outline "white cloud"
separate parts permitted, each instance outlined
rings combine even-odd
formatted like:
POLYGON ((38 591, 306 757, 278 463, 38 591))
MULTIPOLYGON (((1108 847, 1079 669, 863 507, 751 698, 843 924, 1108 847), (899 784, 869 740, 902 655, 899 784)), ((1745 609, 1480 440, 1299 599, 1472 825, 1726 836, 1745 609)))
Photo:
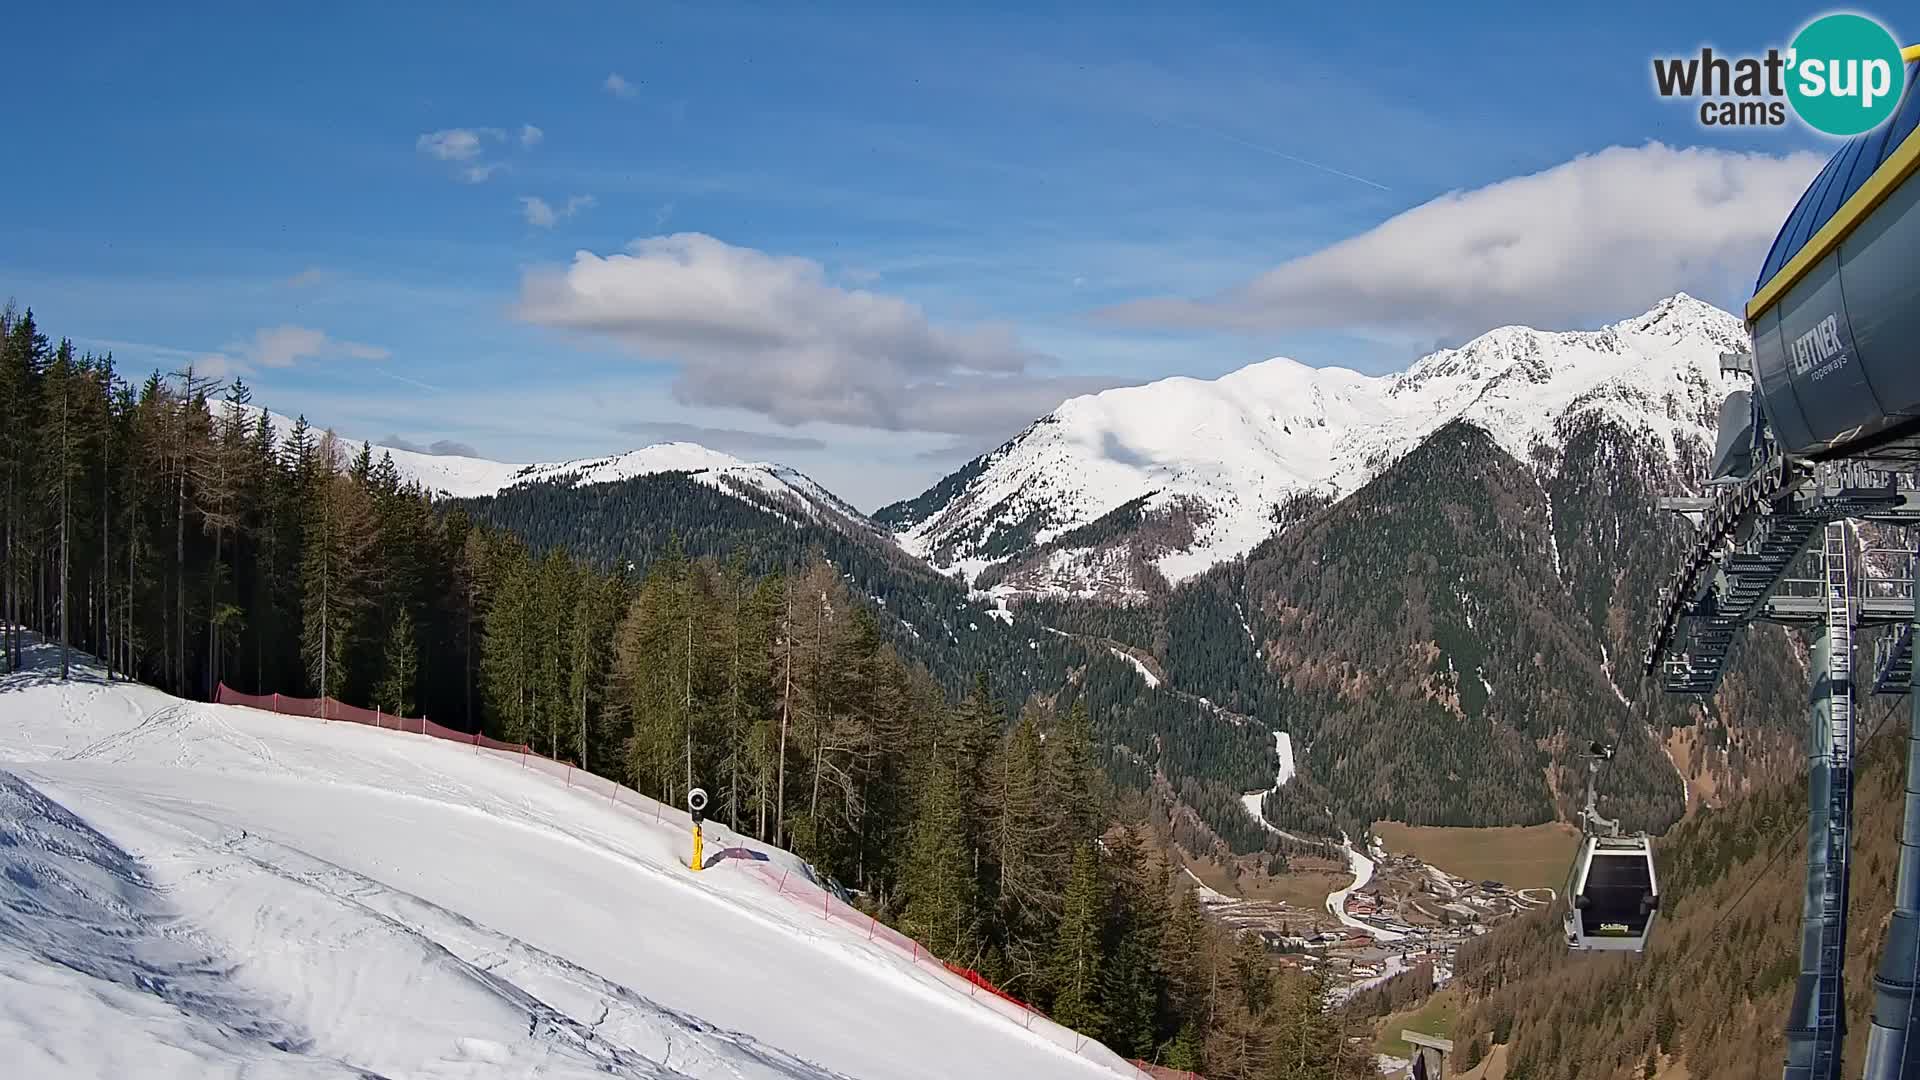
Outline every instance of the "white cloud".
POLYGON ((1009 431, 1056 406, 1063 398, 1114 384, 1101 377, 1034 375, 1030 370, 1049 363, 1000 325, 951 328, 934 325, 920 308, 904 299, 836 286, 818 262, 732 246, 705 234, 683 233, 634 241, 622 254, 577 252, 570 266, 533 269, 523 276, 517 314, 530 323, 604 336, 648 358, 680 365, 673 393, 682 403, 746 408, 788 425, 819 421, 880 429, 970 433, 1009 431))
POLYGON ((488 144, 505 144, 511 139, 523 149, 530 149, 544 140, 544 131, 530 124, 525 124, 516 135, 497 127, 462 128, 449 129, 423 134, 417 137, 416 147, 419 152, 435 159, 455 163, 454 178, 469 184, 483 183, 507 166, 502 163, 483 160, 488 144))
POLYGON ((532 196, 520 196, 523 215, 528 224, 542 228, 551 228, 559 221, 569 219, 578 213, 595 205, 597 201, 592 195, 575 195, 569 197, 563 205, 556 208, 540 197, 532 196))
POLYGON ((284 280, 283 284, 291 288, 305 288, 325 283, 334 277, 333 273, 318 267, 310 267, 284 280))
POLYGON ((557 216, 554 210, 544 199, 534 196, 523 196, 518 200, 522 203, 523 214, 528 224, 543 228, 551 228, 556 222, 557 216))
POLYGON ((1563 327, 1636 310, 1679 290, 1716 298, 1745 292, 1782 222, 1824 160, 1806 151, 1783 156, 1649 144, 1639 147, 1612 147, 1542 171, 1471 190, 1448 193, 1321 251, 1295 258, 1224 294, 1199 299, 1165 298, 1131 302, 1101 313, 1111 321, 1147 326, 1253 330, 1374 328, 1456 337, 1505 323, 1563 327))
POLYGON ((417 443, 396 434, 390 434, 376 444, 379 446, 433 456, 455 456, 477 458, 481 455, 471 444, 455 440, 443 439, 426 444, 417 443))
POLYGON ((423 153, 441 160, 464 161, 476 158, 482 151, 484 137, 492 129, 473 129, 455 128, 420 135, 416 142, 417 149, 423 153))
POLYGON ((292 324, 256 330, 251 337, 229 343, 219 352, 201 356, 195 362, 198 371, 216 378, 247 374, 259 368, 289 368, 301 360, 343 358, 381 362, 391 357, 390 351, 384 347, 358 342, 336 339, 317 329, 292 324))
POLYGON ((637 88, 621 75, 617 73, 610 73, 603 82, 603 88, 614 96, 622 98, 631 98, 637 95, 637 88))

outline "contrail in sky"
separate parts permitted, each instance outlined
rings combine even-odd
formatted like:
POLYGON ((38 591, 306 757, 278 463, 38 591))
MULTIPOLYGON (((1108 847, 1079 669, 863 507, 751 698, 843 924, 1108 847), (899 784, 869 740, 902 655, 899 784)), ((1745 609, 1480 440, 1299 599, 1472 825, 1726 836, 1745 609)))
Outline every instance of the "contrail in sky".
POLYGON ((1170 124, 1213 136, 1247 148, 1363 184, 1382 191, 1391 191, 1392 189, 1375 181, 1314 161, 1281 151, 1272 147, 1250 141, 1221 130, 1183 120, 1167 120, 1170 124))

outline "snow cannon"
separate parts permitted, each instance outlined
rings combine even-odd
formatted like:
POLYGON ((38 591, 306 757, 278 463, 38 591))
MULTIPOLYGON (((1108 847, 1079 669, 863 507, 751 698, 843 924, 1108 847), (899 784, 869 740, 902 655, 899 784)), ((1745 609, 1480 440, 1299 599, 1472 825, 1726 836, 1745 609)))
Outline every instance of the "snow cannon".
POLYGON ((703 830, 704 812, 708 805, 708 797, 703 788, 695 787, 687 793, 687 805, 692 821, 692 848, 689 866, 697 872, 703 868, 703 830))

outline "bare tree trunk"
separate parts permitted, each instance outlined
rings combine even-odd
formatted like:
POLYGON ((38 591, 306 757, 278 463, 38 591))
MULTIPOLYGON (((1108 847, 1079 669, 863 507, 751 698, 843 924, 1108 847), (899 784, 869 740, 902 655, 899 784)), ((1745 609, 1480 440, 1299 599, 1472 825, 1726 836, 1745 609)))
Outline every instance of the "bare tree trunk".
MULTIPOLYGON (((816 721, 816 738, 812 792, 809 809, 809 817, 814 821, 815 835, 819 836, 818 805, 824 761, 826 731, 831 721, 830 695, 822 694, 823 701, 817 703, 823 711, 816 721)), ((814 647, 815 658, 814 673, 816 681, 823 678, 824 669, 823 650, 826 622, 823 597, 821 617, 816 627, 814 647)))
POLYGON ((176 485, 176 555, 175 626, 177 647, 174 676, 176 693, 186 696, 186 630, 184 534, 186 461, 186 434, 185 411, 187 405, 183 402, 179 425, 176 485))
MULTIPOLYGON (((127 594, 122 614, 123 620, 122 646, 125 652, 125 662, 123 668, 129 681, 133 681, 135 664, 132 614, 134 605, 137 545, 131 510, 127 544, 127 594)), ((131 499, 128 506, 135 505, 131 499)))
POLYGON ((14 643, 14 615, 15 589, 14 580, 16 569, 14 554, 14 504, 12 470, 8 467, 8 489, 4 505, 6 524, 4 548, 0 550, 0 661, 7 672, 15 671, 17 664, 14 643))
POLYGON ((736 592, 733 616, 733 629, 731 637, 732 655, 728 734, 731 775, 729 781, 729 827, 738 831, 738 815, 741 783, 740 726, 740 678, 741 600, 744 587, 742 578, 736 578, 734 583, 736 592))
MULTIPOLYGON (((110 433, 103 435, 103 444, 101 478, 101 522, 102 528, 99 627, 97 636, 99 652, 106 662, 108 682, 113 682, 116 666, 113 646, 110 561, 111 535, 110 524, 111 486, 110 433)), ((106 422, 111 425, 111 413, 106 422)))
POLYGON ((209 572, 209 587, 207 685, 210 696, 220 677, 218 627, 218 582, 221 567, 222 533, 220 526, 216 525, 214 532, 214 550, 209 572))
MULTIPOLYGON (((329 662, 328 640, 330 625, 328 602, 331 555, 330 531, 332 512, 330 505, 322 507, 321 600, 321 638, 319 662, 320 675, 319 682, 322 718, 326 717, 327 681, 329 662)), ((331 480, 323 491, 322 498, 332 499, 331 480)))
POLYGON ((60 465, 61 473, 59 541, 60 545, 58 595, 61 645, 61 678, 64 682, 70 677, 71 659, 69 604, 70 536, 70 475, 69 471, 70 441, 69 405, 70 389, 63 379, 61 403, 62 432, 60 465))
POLYGON ((782 704, 776 787, 776 810, 775 843, 784 843, 784 806, 786 790, 784 779, 786 769, 788 732, 790 723, 792 686, 792 600, 790 589, 785 601, 786 607, 783 630, 784 648, 784 685, 782 695, 782 704))
POLYGON ((473 582, 469 578, 468 589, 468 606, 465 618, 466 634, 465 647, 466 659, 463 679, 466 705, 466 725, 469 730, 477 732, 473 712, 473 692, 476 675, 473 660, 474 628, 474 608, 477 601, 477 591, 473 582))

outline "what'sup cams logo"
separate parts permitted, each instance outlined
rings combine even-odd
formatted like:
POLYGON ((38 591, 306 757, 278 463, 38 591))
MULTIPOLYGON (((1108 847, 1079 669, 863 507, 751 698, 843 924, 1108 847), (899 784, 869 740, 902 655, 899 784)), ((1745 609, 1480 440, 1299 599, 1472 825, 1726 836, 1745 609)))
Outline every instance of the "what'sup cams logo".
POLYGON ((1700 124, 1715 127, 1784 126, 1790 111, 1811 128, 1831 136, 1848 137, 1872 130, 1892 116, 1905 88, 1907 61, 1920 57, 1920 46, 1903 51, 1893 33, 1873 19, 1848 12, 1820 16, 1802 29, 1785 50, 1771 48, 1762 56, 1724 56, 1704 47, 1697 56, 1657 57, 1652 61, 1655 86, 1660 97, 1697 100, 1700 124))

